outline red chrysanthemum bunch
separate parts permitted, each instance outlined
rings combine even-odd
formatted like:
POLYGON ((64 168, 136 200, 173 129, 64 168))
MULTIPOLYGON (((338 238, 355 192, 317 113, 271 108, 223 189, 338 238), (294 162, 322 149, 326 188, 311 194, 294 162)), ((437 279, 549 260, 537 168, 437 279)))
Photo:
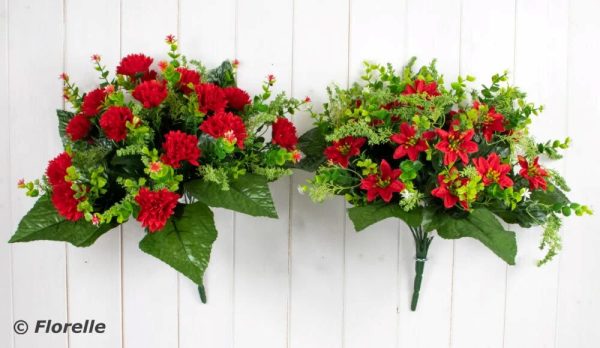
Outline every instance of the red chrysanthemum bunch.
MULTIPOLYGON (((296 129, 286 116, 306 103, 278 95, 275 102, 269 101, 275 78, 269 77, 262 86, 263 94, 253 97, 235 84, 235 69, 239 63, 226 62, 210 71, 179 54, 177 40, 169 35, 166 40, 171 61, 159 61, 154 71, 153 58, 143 54, 128 54, 121 60, 112 79, 100 56, 94 53, 91 60, 103 81, 101 85, 82 94, 65 73, 61 75, 64 85, 64 96, 75 112, 59 111, 58 116, 66 152, 49 162, 46 175, 48 186, 42 181, 18 184, 32 196, 47 192, 56 212, 68 220, 75 221, 83 218, 96 228, 108 228, 135 216, 150 233, 172 228, 178 224, 167 224, 169 219, 182 219, 188 206, 211 199, 193 190, 200 185, 213 185, 225 195, 235 180, 238 185, 263 185, 291 172, 289 168, 300 160, 301 154, 296 148, 298 140, 296 129), (270 127, 272 136, 270 140, 264 138, 270 127), (173 216, 179 205, 182 216, 173 216)), ((235 199, 227 204, 232 210, 241 203, 235 199)), ((245 212, 247 201, 241 209, 245 212)))

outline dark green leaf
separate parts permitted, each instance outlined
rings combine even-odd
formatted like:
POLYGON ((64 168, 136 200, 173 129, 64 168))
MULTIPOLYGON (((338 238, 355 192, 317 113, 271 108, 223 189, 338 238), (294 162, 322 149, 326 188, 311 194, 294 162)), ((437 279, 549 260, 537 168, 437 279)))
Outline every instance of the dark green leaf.
POLYGON ((464 217, 455 217, 443 212, 436 214, 434 225, 440 237, 447 239, 456 239, 466 237, 475 238, 481 242, 497 255, 510 265, 514 265, 517 248, 515 233, 504 229, 492 212, 486 209, 480 208, 474 210, 464 217))
POLYGON ((207 72, 206 76, 203 76, 203 80, 206 82, 215 84, 221 87, 235 86, 235 77, 233 71, 233 67, 230 61, 224 61, 220 66, 211 70, 207 72))
POLYGON ((531 197, 529 198, 533 201, 536 201, 542 204, 549 205, 551 206, 557 203, 562 205, 570 203, 569 199, 566 196, 562 191, 555 187, 552 187, 552 192, 550 186, 547 191, 539 190, 535 190, 531 192, 531 197))
POLYGON ((74 113, 68 111, 62 110, 57 110, 58 123, 58 127, 59 133, 64 145, 66 138, 66 128, 70 120, 74 117, 74 113))
POLYGON ((355 231, 360 231, 371 225, 388 218, 395 217, 401 219, 410 226, 420 226, 423 218, 421 208, 415 208, 408 212, 404 211, 400 205, 380 203, 369 204, 365 206, 355 206, 348 209, 348 214, 354 225, 355 231))
POLYGON ((277 218, 277 213, 273 203, 267 180, 264 176, 250 174, 246 174, 231 182, 229 191, 223 191, 220 185, 199 179, 191 181, 185 184, 185 188, 193 197, 206 204, 213 207, 221 207, 254 216, 263 216, 277 218))
POLYGON ((148 233, 139 244, 140 249, 149 254, 156 257, 169 265, 199 285, 203 285, 203 276, 208 264, 213 243, 216 239, 217 233, 214 222, 213 214, 208 206, 200 202, 183 206, 182 214, 170 218, 166 225, 162 230, 152 233, 148 233))
POLYGON ((516 224, 526 228, 543 224, 546 220, 548 214, 548 210, 539 205, 533 204, 523 207, 519 206, 514 210, 508 210, 501 202, 495 206, 489 207, 491 211, 507 223, 512 224, 516 224))
POLYGON ((97 227, 84 220, 73 222, 67 220, 58 214, 56 210, 52 204, 48 195, 41 196, 31 210, 22 219, 19 224, 16 232, 9 241, 10 243, 19 242, 25 242, 39 240, 63 241, 68 242, 75 246, 82 247, 86 247, 91 245, 102 235, 111 229, 117 226, 117 224, 105 225, 97 227))
POLYGON ((295 167, 310 172, 316 171, 318 167, 326 161, 326 159, 323 152, 327 146, 327 143, 319 128, 313 128, 305 133, 299 138, 298 147, 301 150, 305 157, 295 167))

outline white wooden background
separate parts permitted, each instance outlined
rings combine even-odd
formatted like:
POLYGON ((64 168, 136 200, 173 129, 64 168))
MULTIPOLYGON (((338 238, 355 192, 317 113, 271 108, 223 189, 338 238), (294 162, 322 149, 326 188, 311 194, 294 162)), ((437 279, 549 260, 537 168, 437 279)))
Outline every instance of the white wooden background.
MULTIPOLYGON (((413 243, 405 226, 395 221, 385 221, 357 235, 347 219, 341 199, 316 206, 294 189, 309 176, 303 172, 272 185, 280 220, 258 219, 218 209, 216 214, 219 232, 206 278, 209 305, 200 304, 195 286, 167 266, 137 250, 142 231, 134 221, 106 235, 90 248, 80 249, 62 243, 42 242, 12 245, 4 243, 33 202, 16 189, 17 178, 36 178, 60 149, 54 110, 62 106, 59 72, 66 71, 86 89, 96 80, 88 57, 97 52, 113 68, 124 54, 139 52, 164 57, 164 35, 172 33, 180 38, 182 52, 212 65, 229 58, 240 59, 239 85, 254 92, 267 74, 276 74, 279 88, 299 98, 309 95, 317 106, 325 99, 325 86, 334 81, 343 85, 358 78, 363 59, 401 64, 414 54, 426 62, 435 57, 449 79, 468 73, 487 79, 493 72, 510 69, 512 80, 529 92, 532 100, 548 108, 534 126, 536 133, 548 137, 571 136, 574 141, 566 160, 555 165, 565 172, 574 189, 571 196, 600 209, 597 141, 600 128, 600 100, 598 93, 600 50, 600 1, 588 0, 198 0, 0 0, 0 223, 0 346, 19 348, 42 347, 292 347, 296 348, 345 347, 600 347, 600 218, 572 218, 564 226, 564 251, 550 264, 540 269, 533 264, 542 254, 536 249, 541 229, 519 230, 518 266, 508 267, 474 240, 434 240, 417 313, 409 312, 413 272, 413 243), (12 324, 17 319, 67 321, 91 319, 108 323, 105 335, 13 334, 12 324)), ((305 114, 294 117, 302 132, 312 123, 305 114)))

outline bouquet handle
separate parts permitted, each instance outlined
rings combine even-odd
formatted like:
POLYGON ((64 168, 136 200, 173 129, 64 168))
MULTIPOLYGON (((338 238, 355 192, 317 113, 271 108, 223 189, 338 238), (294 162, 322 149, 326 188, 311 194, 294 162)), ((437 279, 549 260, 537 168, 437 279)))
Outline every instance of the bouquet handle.
POLYGON ((414 239, 416 252, 415 257, 415 274, 411 304, 411 310, 415 311, 417 307, 422 280, 424 271, 425 263, 427 259, 428 250, 433 238, 428 236, 427 232, 424 232, 422 226, 415 227, 409 226, 414 239))

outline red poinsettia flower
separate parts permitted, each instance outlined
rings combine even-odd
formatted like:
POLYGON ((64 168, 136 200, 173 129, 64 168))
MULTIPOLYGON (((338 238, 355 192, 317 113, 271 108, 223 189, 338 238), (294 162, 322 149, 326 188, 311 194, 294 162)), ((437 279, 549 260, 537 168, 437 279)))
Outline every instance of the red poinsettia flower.
POLYGON ((243 90, 236 87, 228 87, 223 89, 223 91, 227 100, 228 106, 229 108, 234 110, 239 111, 243 110, 245 106, 251 103, 250 96, 243 90))
POLYGON ((75 193, 71 188, 71 183, 66 180, 67 170, 72 164, 71 158, 65 151, 50 161, 46 170, 46 175, 52 188, 51 200, 58 213, 62 216, 71 221, 77 221, 83 217, 83 213, 77 210, 77 206, 80 201, 74 197, 75 193))
POLYGON ((416 161, 420 153, 425 151, 429 148, 427 142, 423 139, 416 136, 416 128, 405 122, 400 125, 400 133, 395 134, 390 137, 391 140, 399 145, 396 149, 393 155, 393 159, 397 159, 408 156, 411 161, 416 161))
POLYGON ((194 166, 199 166, 198 159, 200 156, 200 150, 198 147, 198 138, 194 135, 190 135, 180 131, 171 131, 165 135, 165 142, 163 142, 162 146, 164 153, 161 158, 162 162, 175 168, 181 168, 181 161, 189 161, 187 162, 194 166))
POLYGON ((131 78, 140 78, 144 81, 154 79, 156 76, 156 72, 149 69, 153 61, 153 59, 143 54, 131 54, 124 57, 117 68, 117 74, 125 75, 131 78))
POLYGON ((458 171, 454 166, 445 174, 438 175, 438 187, 431 191, 432 196, 439 198, 443 200, 444 207, 448 209, 453 207, 460 201, 461 206, 468 210, 469 208, 468 202, 464 201, 461 201, 454 191, 455 189, 468 183, 468 179, 460 177, 458 171))
MULTIPOLYGON (((496 111, 494 107, 490 107, 483 119, 481 124, 482 126, 482 131, 485 139, 488 143, 492 140, 494 133, 499 132, 504 132, 505 130, 504 124, 505 122, 504 116, 496 111)), ((473 105, 475 109, 479 110, 482 105, 476 100, 473 105)))
POLYGON ((473 159, 473 162, 477 170, 482 177, 482 181, 486 187, 496 182, 500 187, 505 188, 513 186, 513 181, 507 176, 511 169, 510 165, 501 163, 500 158, 495 152, 488 155, 487 159, 483 157, 473 159))
POLYGON ((533 163, 529 163, 524 157, 518 155, 518 161, 521 167, 519 174, 523 177, 528 180, 531 190, 539 189, 546 190, 547 188, 547 183, 545 177, 549 176, 548 172, 539 165, 539 157, 534 157, 533 163))
POLYGON ((141 83, 135 87, 132 96, 143 104, 144 108, 151 108, 159 106, 164 100, 167 96, 168 93, 165 81, 161 82, 154 80, 150 80, 141 83))
POLYGON ((240 149, 244 149, 244 142, 247 137, 246 129, 242 119, 238 116, 228 112, 217 112, 212 116, 203 121, 199 128, 202 131, 217 139, 223 138, 232 143, 237 143, 237 145, 240 149))
POLYGON ((278 117, 276 121, 272 124, 272 143, 291 151, 295 149, 298 140, 294 124, 284 117, 278 117))
POLYGON ((360 154, 361 148, 366 142, 366 138, 357 138, 350 136, 348 136, 333 142, 333 144, 325 149, 324 153, 328 160, 345 168, 349 166, 349 159, 360 154))
POLYGON ((434 81, 428 83, 421 79, 414 80, 414 84, 407 84, 402 94, 405 95, 416 94, 420 94, 424 93, 431 97, 441 95, 437 89, 437 83, 434 81))
POLYGON ((164 188, 157 191, 152 191, 145 187, 142 187, 135 198, 135 200, 140 207, 140 211, 136 220, 140 221, 143 227, 148 228, 149 232, 152 233, 161 230, 165 225, 170 216, 172 215, 180 197, 177 193, 172 192, 164 188))
POLYGON ((104 102, 107 95, 106 91, 100 88, 99 89, 95 89, 89 92, 84 96, 81 108, 82 113, 86 116, 91 117, 95 116, 100 110, 104 102))
POLYGON ((453 127, 448 131, 437 129, 436 131, 441 140, 434 147, 444 153, 444 164, 449 165, 455 162, 459 156, 465 165, 469 162, 468 154, 473 153, 478 151, 478 146, 472 139, 474 135, 474 130, 470 129, 463 132, 457 131, 453 127))
POLYGON ((178 83, 178 87, 184 94, 188 94, 194 91, 194 88, 190 88, 189 85, 191 84, 195 86, 199 84, 201 77, 199 73, 195 70, 189 69, 183 67, 179 67, 175 70, 180 73, 180 79, 178 83))
POLYGON ((374 200, 379 196, 387 203, 391 200, 393 193, 403 191, 405 187, 404 183, 397 178, 403 173, 400 169, 391 169, 391 167, 386 160, 382 160, 379 173, 377 174, 372 174, 362 179, 360 188, 367 191, 367 200, 370 202, 374 200))
POLYGON ((133 116, 131 111, 128 107, 124 107, 110 106, 100 119, 99 123, 104 132, 108 138, 117 141, 121 141, 125 139, 127 135, 126 123, 133 121, 133 116))
POLYGON ((210 112, 219 112, 224 111, 227 104, 227 100, 225 94, 222 89, 218 86, 213 84, 205 83, 207 84, 199 84, 194 88, 197 94, 199 105, 199 109, 202 113, 207 114, 210 112))
POLYGON ((68 135, 72 141, 76 141, 84 138, 88 135, 92 125, 90 121, 87 117, 82 114, 78 114, 71 119, 67 125, 65 130, 68 135))

